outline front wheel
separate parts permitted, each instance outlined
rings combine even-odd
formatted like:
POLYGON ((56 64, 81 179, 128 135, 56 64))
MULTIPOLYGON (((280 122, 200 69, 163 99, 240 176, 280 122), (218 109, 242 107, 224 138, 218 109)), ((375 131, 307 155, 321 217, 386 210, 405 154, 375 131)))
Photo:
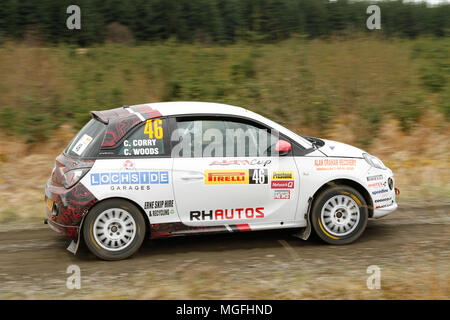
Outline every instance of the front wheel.
POLYGON ((136 252, 143 242, 145 235, 145 220, 137 207, 128 201, 117 199, 113 199, 102 202, 96 206, 89 212, 83 225, 83 234, 85 242, 90 251, 102 260, 119 260, 127 258, 136 252))
POLYGON ((347 244, 352 242, 359 238, 365 229, 367 224, 368 216, 367 204, 361 194, 353 188, 346 186, 338 186, 327 189, 321 193, 316 200, 312 209, 311 222, 316 233, 321 239, 330 244, 347 244))

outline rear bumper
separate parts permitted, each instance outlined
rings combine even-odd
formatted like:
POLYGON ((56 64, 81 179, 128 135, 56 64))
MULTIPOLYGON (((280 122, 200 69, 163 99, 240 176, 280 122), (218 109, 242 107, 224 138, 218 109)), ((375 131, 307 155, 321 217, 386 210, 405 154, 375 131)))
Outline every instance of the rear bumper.
POLYGON ((77 240, 79 235, 79 227, 73 226, 71 226, 61 225, 47 218, 46 220, 45 218, 46 223, 52 230, 68 238, 73 240, 77 240))
POLYGON ((83 217, 88 211, 97 201, 97 200, 87 189, 83 184, 79 183, 70 189, 66 189, 63 187, 55 186, 51 184, 51 178, 47 182, 45 190, 46 216, 49 227, 56 232, 71 239, 77 240, 81 223, 83 217))

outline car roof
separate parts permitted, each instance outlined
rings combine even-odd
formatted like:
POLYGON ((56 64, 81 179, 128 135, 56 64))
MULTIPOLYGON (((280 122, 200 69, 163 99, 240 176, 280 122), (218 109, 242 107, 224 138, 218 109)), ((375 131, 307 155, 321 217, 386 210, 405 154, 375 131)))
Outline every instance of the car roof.
POLYGON ((156 110, 164 116, 174 115, 195 114, 216 114, 241 115, 245 115, 247 112, 247 110, 241 107, 224 104, 207 102, 178 101, 180 102, 167 102, 149 103, 145 105, 150 107, 155 110, 156 110))
MULTIPOLYGON (((109 125, 102 147, 109 146, 113 146, 128 132, 139 123, 148 119, 164 116, 183 115, 230 115, 250 118, 264 123, 296 140, 301 137, 269 119, 244 108, 225 104, 208 102, 182 101, 177 102, 161 102, 142 104, 102 111, 91 111, 93 117, 109 125)), ((307 141, 302 138, 303 144, 307 141)))
POLYGON ((241 107, 233 106, 225 104, 206 102, 196 102, 183 101, 179 102, 162 102, 142 104, 122 107, 108 110, 98 111, 92 111, 91 113, 93 117, 105 123, 112 122, 126 118, 137 117, 142 121, 152 118, 163 116, 194 114, 218 114, 244 116, 248 114, 248 110, 241 107))

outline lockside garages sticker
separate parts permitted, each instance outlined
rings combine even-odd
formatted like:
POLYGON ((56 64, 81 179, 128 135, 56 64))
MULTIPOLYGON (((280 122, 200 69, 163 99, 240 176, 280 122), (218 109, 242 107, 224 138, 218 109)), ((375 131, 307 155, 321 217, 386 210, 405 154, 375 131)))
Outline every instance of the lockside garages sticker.
POLYGON ((104 185, 111 185, 111 190, 115 190, 114 186, 118 187, 117 190, 122 189, 118 186, 128 186, 131 187, 134 185, 166 184, 170 183, 169 182, 169 171, 133 171, 131 172, 122 172, 100 173, 90 173, 90 182, 91 186, 104 185))

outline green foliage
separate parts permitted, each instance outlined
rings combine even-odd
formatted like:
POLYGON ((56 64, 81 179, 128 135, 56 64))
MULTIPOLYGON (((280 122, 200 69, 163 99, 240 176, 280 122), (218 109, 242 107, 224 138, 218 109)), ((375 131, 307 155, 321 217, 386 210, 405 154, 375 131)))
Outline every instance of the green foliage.
POLYGON ((434 40, 426 39, 393 43, 389 41, 365 38, 360 40, 332 41, 310 41, 302 39, 293 39, 273 44, 250 44, 242 42, 231 45, 190 45, 172 41, 131 47, 111 44, 82 49, 69 45, 60 45, 55 48, 31 50, 25 46, 0 47, 0 68, 4 69, 19 57, 23 56, 21 70, 29 70, 20 77, 5 71, 4 79, 0 79, 0 130, 9 134, 20 135, 24 141, 33 142, 47 139, 58 126, 65 122, 79 128, 90 119, 89 111, 157 101, 184 101, 189 100, 219 102, 245 107, 262 114, 292 129, 326 137, 332 124, 343 123, 358 136, 358 143, 363 146, 370 145, 386 115, 399 120, 404 131, 410 130, 420 118, 423 111, 429 108, 439 109, 450 120, 448 68, 449 57, 445 50, 450 42, 445 39, 434 40), (431 78, 441 75, 438 80, 431 78), (36 76, 29 80, 30 74, 36 76))
POLYGON ((447 86, 446 89, 447 90, 443 92, 439 99, 439 107, 440 111, 444 114, 446 120, 449 121, 450 121, 450 86, 447 86))
MULTIPOLYGON (((305 34, 312 38, 341 34, 345 30, 366 32, 366 9, 373 1, 356 1, 340 0, 331 2, 327 0, 131 0, 127 1, 109 0, 78 0, 74 2, 70 0, 3 0, 0 9, 0 35, 20 39, 26 38, 30 30, 36 31, 42 40, 56 44, 62 42, 84 46, 102 43, 111 36, 111 26, 121 26, 119 30, 126 30, 126 38, 142 41, 164 40, 173 37, 183 42, 222 43, 232 43, 241 39, 249 41, 276 41, 286 39, 295 34, 305 34), (67 14, 65 9, 72 4, 76 4, 82 9, 81 30, 67 30, 66 25, 67 14)), ((437 6, 429 7, 422 3, 383 0, 376 3, 382 10, 382 29, 375 32, 381 32, 388 36, 397 36, 415 38, 421 35, 444 37, 448 35, 450 16, 450 4, 442 3, 437 6)))
POLYGON ((59 125, 61 120, 58 120, 55 116, 55 110, 50 106, 46 100, 39 100, 31 98, 26 98, 24 102, 26 106, 26 110, 20 114, 20 118, 16 122, 16 132, 23 137, 27 143, 29 143, 47 140, 50 136, 52 131, 59 125))
POLYGON ((361 125, 357 127, 357 135, 356 139, 357 143, 363 147, 366 147, 370 145, 375 137, 378 135, 380 127, 382 116, 379 108, 372 106, 365 106, 361 108, 361 112, 360 117, 361 125))
POLYGON ((420 101, 415 101, 409 97, 404 97, 404 100, 401 100, 399 104, 393 107, 391 110, 395 117, 400 121, 400 125, 403 131, 408 132, 418 120, 423 110, 420 107, 420 101))
POLYGON ((237 83, 254 77, 256 73, 255 70, 254 63, 252 59, 246 59, 241 62, 233 64, 231 68, 231 72, 232 80, 237 83))
POLYGON ((443 74, 441 69, 437 64, 433 64, 421 70, 421 78, 423 82, 423 83, 430 91, 434 92, 438 92, 442 91, 445 86, 446 86, 447 78, 445 74, 443 74))
POLYGON ((16 113, 13 108, 12 108, 8 106, 3 106, 0 110, 0 127, 2 131, 8 133, 6 134, 11 134, 15 133, 16 115, 16 113))
MULTIPOLYGON (((319 134, 326 134, 327 126, 332 119, 333 113, 333 108, 327 103, 320 101, 312 101, 308 107, 303 110, 302 115, 304 118, 304 123, 312 126, 318 129, 319 134)), ((312 99, 317 100, 316 97, 312 99)))
POLYGON ((163 101, 173 101, 179 99, 181 96, 181 92, 182 88, 180 83, 181 82, 172 80, 167 83, 163 94, 163 101))
POLYGON ((448 88, 448 84, 450 71, 450 45, 447 40, 444 42, 434 42, 433 45, 422 43, 424 42, 419 42, 412 46, 410 57, 414 59, 420 59, 421 66, 420 71, 420 77, 423 85, 432 92, 441 92, 447 88, 448 88))

